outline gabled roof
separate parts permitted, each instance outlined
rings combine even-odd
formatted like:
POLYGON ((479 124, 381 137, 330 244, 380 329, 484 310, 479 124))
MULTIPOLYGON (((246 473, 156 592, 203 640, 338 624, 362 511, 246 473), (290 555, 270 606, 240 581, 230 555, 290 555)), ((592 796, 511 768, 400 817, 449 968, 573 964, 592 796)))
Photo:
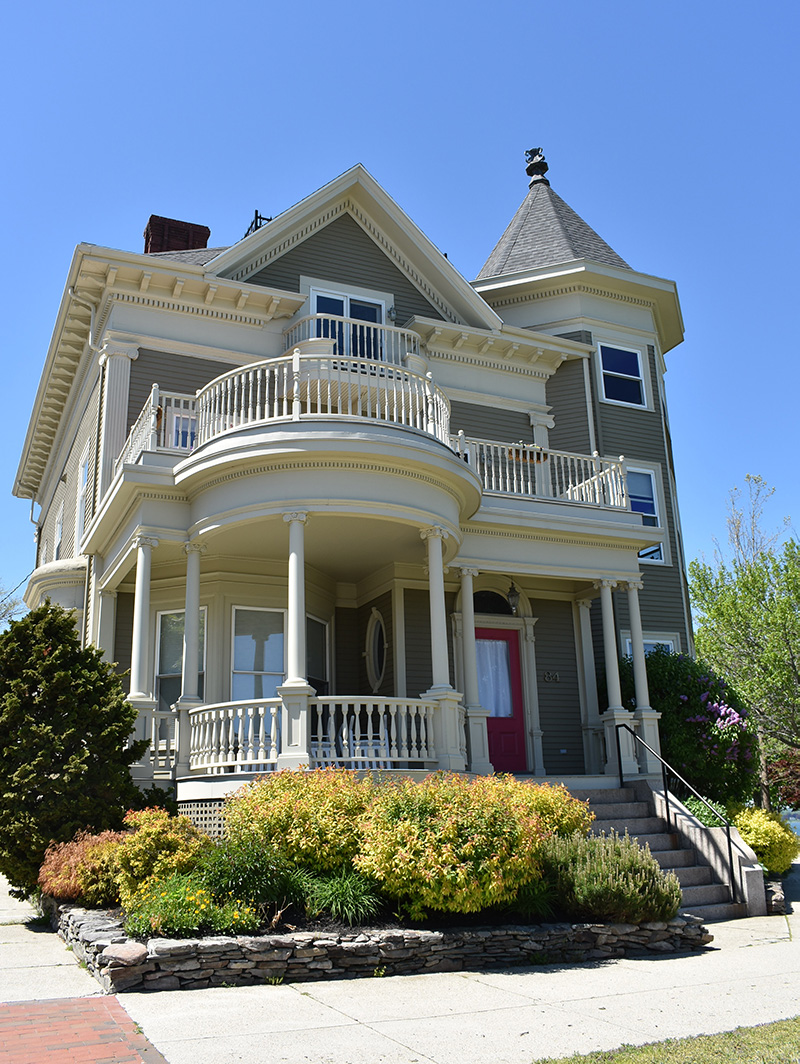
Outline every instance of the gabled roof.
POLYGON ((190 264, 204 265, 229 249, 224 246, 213 248, 207 248, 192 250, 157 252, 149 253, 149 257, 167 259, 190 264))
POLYGON ((477 280, 490 278, 582 259, 586 259, 605 265, 630 269, 629 265, 551 188, 548 181, 535 182, 478 275, 477 280))
POLYGON ((209 261, 206 270, 224 278, 247 281, 265 266, 343 213, 348 213, 448 320, 457 321, 472 327, 498 330, 502 323, 500 318, 360 163, 209 261))

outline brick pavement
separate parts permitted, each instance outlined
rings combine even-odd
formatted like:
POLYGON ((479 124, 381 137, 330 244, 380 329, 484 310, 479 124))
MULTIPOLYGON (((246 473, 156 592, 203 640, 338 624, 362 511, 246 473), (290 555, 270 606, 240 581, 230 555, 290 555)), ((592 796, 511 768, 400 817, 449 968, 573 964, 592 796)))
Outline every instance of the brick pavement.
POLYGON ((84 997, 20 1002, 0 1005, 0 1064, 167 1064, 166 1060, 145 1037, 115 997, 84 997))

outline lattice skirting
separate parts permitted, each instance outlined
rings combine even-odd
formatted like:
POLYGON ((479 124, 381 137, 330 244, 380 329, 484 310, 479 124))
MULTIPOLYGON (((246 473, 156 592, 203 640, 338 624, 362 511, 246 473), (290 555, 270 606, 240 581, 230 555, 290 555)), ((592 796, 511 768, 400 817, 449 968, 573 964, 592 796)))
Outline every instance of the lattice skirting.
POLYGON ((223 832, 223 825, 222 812, 224 805, 223 799, 217 798, 178 801, 179 813, 188 817, 196 827, 213 838, 221 837, 223 832))

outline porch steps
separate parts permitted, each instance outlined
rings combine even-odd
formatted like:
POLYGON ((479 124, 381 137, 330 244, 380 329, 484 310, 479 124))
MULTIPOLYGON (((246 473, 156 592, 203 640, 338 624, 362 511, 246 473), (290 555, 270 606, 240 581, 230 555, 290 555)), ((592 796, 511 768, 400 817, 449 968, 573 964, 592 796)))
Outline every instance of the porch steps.
POLYGON ((730 919, 746 916, 746 906, 731 901, 729 887, 715 880, 713 871, 692 848, 680 848, 679 836, 668 831, 664 818, 653 816, 649 803, 636 801, 633 788, 574 790, 573 795, 588 802, 596 817, 592 829, 594 834, 607 833, 613 830, 620 834, 627 833, 642 845, 648 845, 653 856, 663 869, 674 872, 680 883, 683 897, 682 910, 701 917, 705 921, 730 919))

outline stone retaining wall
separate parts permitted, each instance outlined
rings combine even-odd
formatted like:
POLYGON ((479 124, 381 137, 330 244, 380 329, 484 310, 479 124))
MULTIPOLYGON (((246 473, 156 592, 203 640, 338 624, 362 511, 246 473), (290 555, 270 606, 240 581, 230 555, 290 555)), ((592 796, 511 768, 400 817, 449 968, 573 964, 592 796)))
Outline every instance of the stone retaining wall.
POLYGON ((119 920, 107 912, 48 902, 53 927, 109 994, 124 990, 192 989, 224 985, 246 985, 273 982, 465 970, 580 961, 646 953, 670 953, 698 949, 714 939, 697 917, 687 914, 668 921, 641 924, 552 924, 430 931, 407 929, 372 930, 342 934, 313 932, 251 936, 220 936, 181 940, 154 937, 145 943, 127 937, 119 920))

